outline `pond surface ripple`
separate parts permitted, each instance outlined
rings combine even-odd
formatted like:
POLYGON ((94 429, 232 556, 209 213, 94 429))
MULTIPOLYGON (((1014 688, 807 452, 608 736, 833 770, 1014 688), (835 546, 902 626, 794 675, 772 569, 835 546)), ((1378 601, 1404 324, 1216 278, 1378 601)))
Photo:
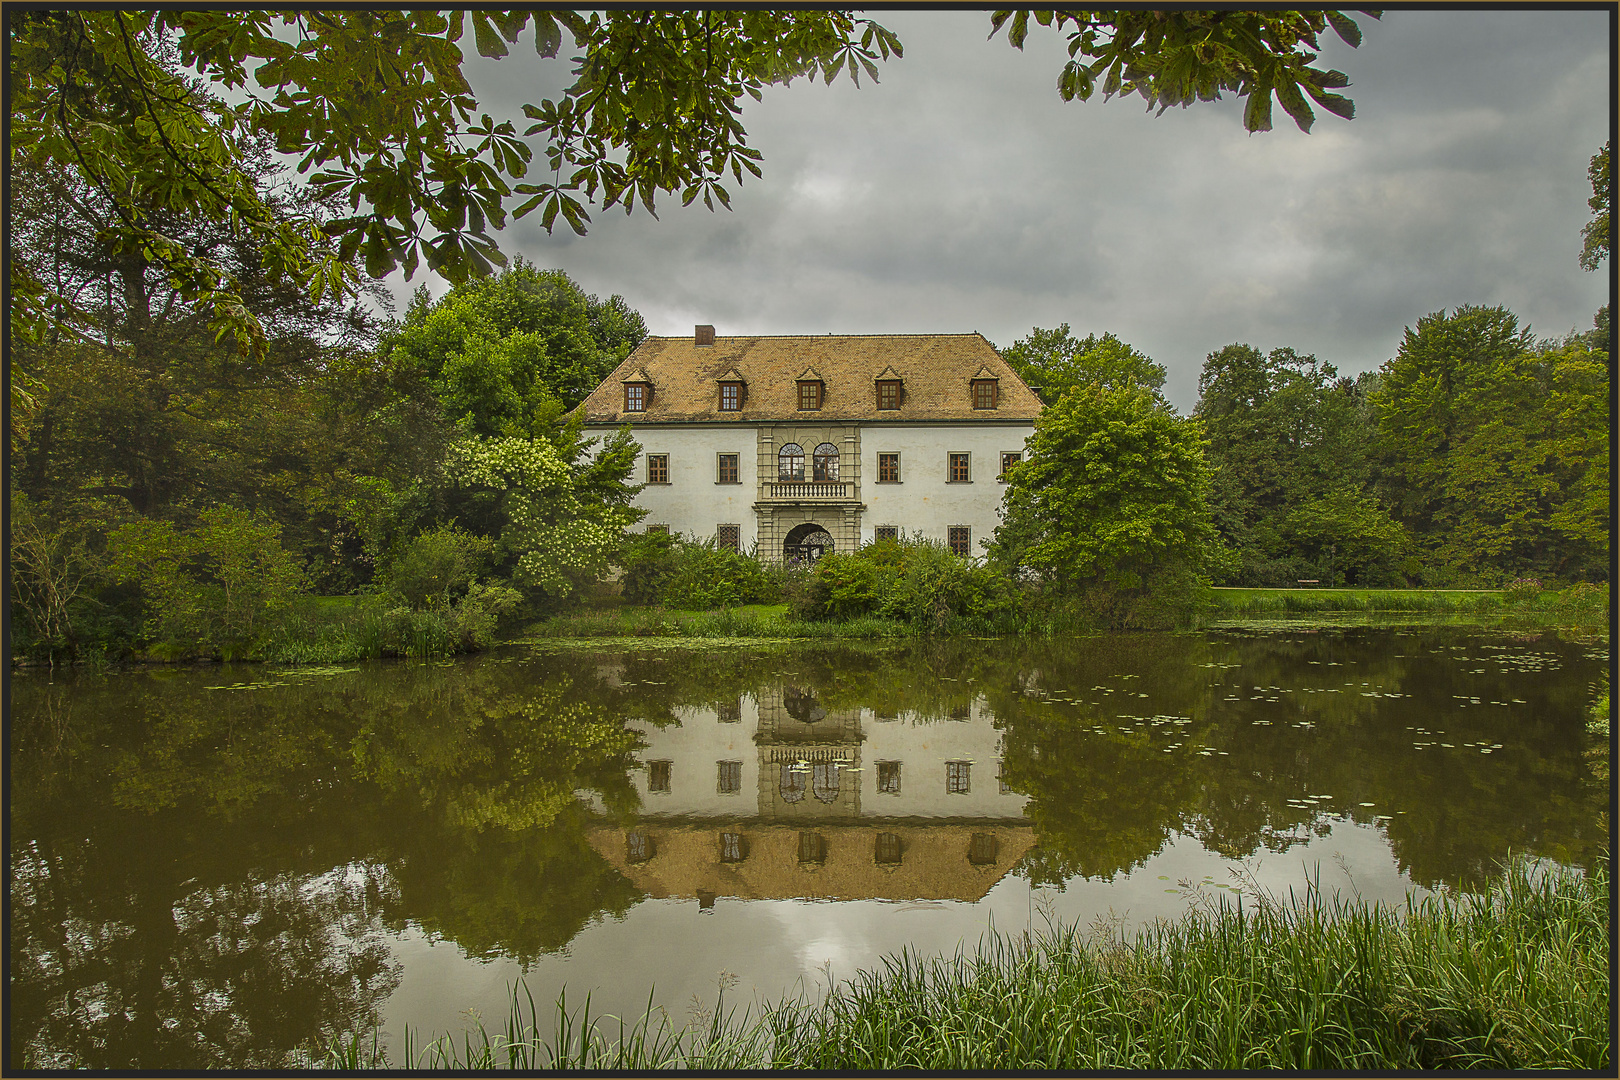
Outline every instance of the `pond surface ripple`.
POLYGON ((582 642, 516 647, 457 661, 278 670, 240 666, 14 678, 10 735, 12 1067, 284 1068, 331 1030, 382 1028, 391 1047, 403 1032, 460 1031, 470 1009, 500 1028, 511 983, 521 976, 538 1002, 592 995, 592 1011, 639 1017, 651 993, 677 1023, 704 1017, 723 988, 728 1007, 810 995, 904 947, 932 955, 969 951, 989 928, 1018 931, 1050 919, 1125 928, 1262 889, 1278 896, 1307 884, 1397 903, 1408 891, 1477 886, 1509 852, 1588 867, 1607 843, 1606 792, 1583 721, 1606 662, 1607 642, 1568 635, 1404 626, 1114 635, 1061 642, 1026 640, 664 648, 582 642))

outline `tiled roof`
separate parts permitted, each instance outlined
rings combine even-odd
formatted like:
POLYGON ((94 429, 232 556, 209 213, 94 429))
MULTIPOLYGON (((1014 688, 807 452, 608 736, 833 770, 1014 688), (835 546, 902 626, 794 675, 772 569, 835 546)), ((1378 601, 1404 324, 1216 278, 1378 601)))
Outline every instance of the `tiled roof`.
POLYGON ((649 337, 612 372, 583 403, 587 422, 735 421, 744 423, 798 419, 886 421, 901 420, 1032 420, 1041 412, 1041 403, 981 334, 919 335, 717 336, 713 346, 697 347, 692 337, 649 337), (814 414, 799 412, 795 381, 811 368, 825 384, 822 408, 814 414), (1000 381, 996 410, 973 410, 970 381, 987 373, 1000 381), (902 379, 903 395, 899 411, 877 410, 875 382, 879 377, 902 379), (624 413, 624 383, 644 378, 652 385, 651 401, 644 412, 624 413), (741 411, 719 411, 719 381, 740 377, 747 383, 741 411))

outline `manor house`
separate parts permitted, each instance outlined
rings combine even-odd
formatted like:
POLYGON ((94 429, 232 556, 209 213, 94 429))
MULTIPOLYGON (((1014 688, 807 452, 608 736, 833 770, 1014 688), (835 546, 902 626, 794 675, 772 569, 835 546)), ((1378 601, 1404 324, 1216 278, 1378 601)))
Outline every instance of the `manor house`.
POLYGON ((997 525, 1006 472, 1020 461, 1042 404, 982 335, 715 336, 713 326, 697 326, 691 338, 649 337, 584 401, 586 428, 599 437, 628 422, 643 452, 635 480, 647 484, 635 502, 649 511, 644 527, 703 538, 766 558, 817 557, 828 550, 851 551, 878 537, 917 533, 940 540, 963 556, 977 556, 997 525))

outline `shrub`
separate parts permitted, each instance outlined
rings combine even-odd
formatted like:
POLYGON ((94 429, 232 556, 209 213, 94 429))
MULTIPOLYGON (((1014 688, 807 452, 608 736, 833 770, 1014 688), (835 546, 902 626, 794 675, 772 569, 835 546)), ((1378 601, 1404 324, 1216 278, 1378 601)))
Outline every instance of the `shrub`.
POLYGON ((1542 592, 1542 584, 1539 580, 1534 578, 1518 577, 1509 582, 1503 590, 1504 598, 1508 603, 1517 604, 1533 599, 1542 592))
POLYGON ((638 604, 661 604, 682 610, 705 610, 755 603, 778 603, 782 595, 782 576, 761 564, 754 553, 746 554, 719 547, 712 540, 701 542, 660 534, 640 534, 627 540, 623 589, 625 599, 638 604))
POLYGON ((454 598, 466 593, 495 553, 496 543, 493 539, 468 533, 451 524, 418 534, 406 547, 390 568, 387 577, 389 590, 413 610, 448 606, 454 598))
POLYGON ((853 554, 829 554, 814 564, 790 602, 794 616, 809 620, 848 619, 871 615, 903 622, 924 633, 969 630, 1004 633, 1018 628, 1023 589, 996 568, 959 557, 940 542, 915 535, 904 541, 888 539, 872 542, 853 554))

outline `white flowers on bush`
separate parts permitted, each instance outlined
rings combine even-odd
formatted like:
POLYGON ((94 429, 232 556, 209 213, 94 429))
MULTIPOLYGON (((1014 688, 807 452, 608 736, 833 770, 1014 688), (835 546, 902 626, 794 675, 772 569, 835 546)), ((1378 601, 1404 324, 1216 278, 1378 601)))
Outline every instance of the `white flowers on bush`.
POLYGON ((447 473, 460 485, 489 487, 505 492, 504 508, 509 522, 501 537, 502 545, 519 556, 513 581, 564 597, 574 588, 571 579, 601 574, 625 529, 640 516, 628 506, 610 506, 580 496, 576 472, 547 440, 512 437, 485 438, 469 435, 451 448, 447 473))

